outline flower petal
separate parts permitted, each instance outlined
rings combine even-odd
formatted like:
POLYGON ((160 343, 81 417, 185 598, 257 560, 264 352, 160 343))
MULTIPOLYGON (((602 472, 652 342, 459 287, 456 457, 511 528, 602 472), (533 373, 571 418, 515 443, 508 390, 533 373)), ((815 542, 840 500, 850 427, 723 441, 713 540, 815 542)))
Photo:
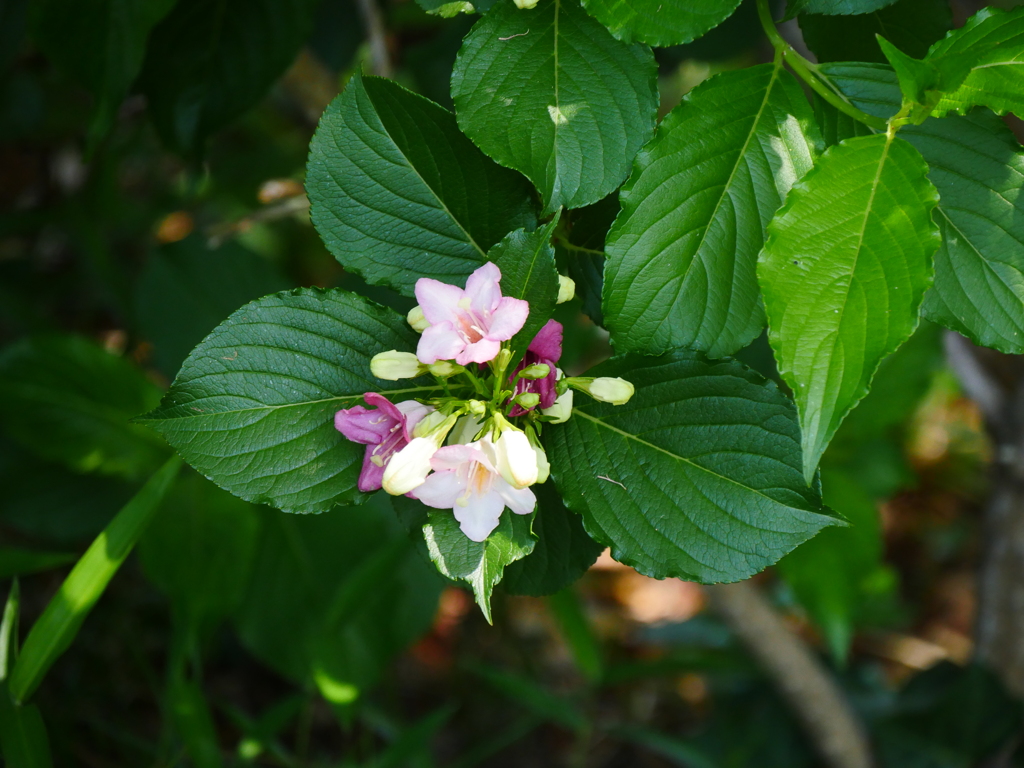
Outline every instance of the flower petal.
POLYGON ((493 491, 483 494, 471 494, 467 500, 465 507, 457 503, 453 508, 454 516, 460 524, 460 528, 467 537, 476 542, 483 542, 497 526, 506 503, 499 494, 493 491))
POLYGON ((524 326, 529 313, 529 305, 528 301, 507 297, 503 297, 494 311, 486 333, 485 338, 497 341, 503 341, 511 339, 524 326))
POLYGON ((395 421, 403 421, 403 412, 387 398, 379 393, 373 392, 364 393, 363 399, 367 404, 377 408, 391 419, 395 421))
POLYGON ((364 459, 357 485, 358 489, 363 492, 372 492, 381 489, 383 476, 385 469, 383 465, 377 465, 371 460, 373 455, 373 447, 368 447, 364 455, 364 459))
POLYGON ((420 338, 417 349, 417 358, 423 363, 428 365, 441 360, 449 360, 455 358, 465 349, 466 343, 460 334, 455 330, 450 322, 442 322, 432 325, 424 331, 420 338))
POLYGON ((431 469, 430 461, 437 448, 436 442, 428 438, 416 438, 390 458, 382 479, 383 490, 392 495, 403 495, 420 486, 424 481, 431 469))
POLYGON ((413 496, 429 507, 441 509, 451 509, 456 506, 457 499, 464 493, 466 485, 465 481, 459 478, 457 473, 453 471, 433 472, 418 488, 411 492, 413 496))
POLYGON ((516 489, 502 479, 496 479, 492 493, 499 494, 503 501, 514 513, 523 515, 532 513, 536 505, 536 498, 533 492, 528 488, 516 489))
MULTIPOLYGON (((501 346, 500 342, 485 338, 473 343, 465 344, 464 348, 455 355, 455 361, 460 365, 466 365, 472 362, 479 363, 484 363, 488 362, 496 357, 500 351, 501 346)), ((424 333, 424 337, 431 331, 433 327, 424 333)))
POLYGON ((420 278, 417 282, 415 288, 415 294, 420 307, 427 321, 432 324, 447 322, 455 323, 457 319, 458 308, 459 302, 464 298, 464 291, 456 286, 448 284, 429 278, 420 278))
POLYGON ((563 325, 554 319, 548 321, 529 344, 528 351, 535 354, 540 360, 557 362, 560 358, 562 353, 563 325))
POLYGON ((494 311, 502 297, 500 286, 501 273, 499 268, 492 262, 488 262, 480 267, 471 274, 466 282, 465 296, 469 299, 472 309, 478 311, 494 311))
POLYGON ((354 442, 367 445, 377 445, 389 434, 392 427, 397 423, 397 419, 392 418, 382 410, 371 410, 361 406, 356 406, 352 408, 340 410, 336 413, 334 421, 336 429, 348 439, 354 442))
POLYGON ((412 432, 416 425, 426 416, 435 410, 432 406, 426 405, 413 400, 399 402, 396 407, 403 419, 404 425, 404 433, 407 440, 412 440, 412 432))
POLYGON ((472 444, 454 444, 438 449, 431 459, 431 466, 437 472, 457 470, 463 465, 469 462, 478 461, 482 456, 477 448, 472 444))

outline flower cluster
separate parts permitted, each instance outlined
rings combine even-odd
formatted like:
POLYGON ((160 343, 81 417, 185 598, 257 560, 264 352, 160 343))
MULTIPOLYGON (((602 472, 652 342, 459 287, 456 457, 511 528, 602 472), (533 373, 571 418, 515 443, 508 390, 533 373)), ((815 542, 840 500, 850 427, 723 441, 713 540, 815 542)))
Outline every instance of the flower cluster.
MULTIPOLYGON (((431 375, 436 381, 436 397, 393 403, 380 393, 369 392, 363 398, 366 405, 337 411, 334 425, 348 439, 367 446, 357 487, 364 493, 382 489, 393 495, 406 495, 436 509, 451 509, 466 537, 483 542, 497 526, 505 506, 517 514, 531 514, 537 502, 530 486, 547 481, 550 466, 540 440, 543 424, 565 422, 572 414, 574 388, 602 401, 622 405, 634 394, 632 384, 620 378, 566 377, 557 365, 562 353, 562 325, 550 319, 529 343, 519 363, 509 372, 514 353, 510 343, 529 318, 529 302, 501 295, 499 267, 489 262, 471 274, 464 289, 425 277, 417 281, 415 292, 419 304, 408 315, 409 324, 421 334, 416 353, 393 350, 375 355, 370 370, 376 378, 393 381, 431 375)), ((559 301, 572 298, 572 281, 561 278, 559 301)))

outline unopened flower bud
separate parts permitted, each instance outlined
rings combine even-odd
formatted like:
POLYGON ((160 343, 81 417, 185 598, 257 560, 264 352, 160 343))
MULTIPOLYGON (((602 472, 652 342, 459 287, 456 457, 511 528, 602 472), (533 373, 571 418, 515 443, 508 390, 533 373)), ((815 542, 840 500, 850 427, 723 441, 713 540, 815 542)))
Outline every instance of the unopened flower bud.
POLYGON ((530 409, 536 407, 540 402, 540 397, 538 394, 529 392, 519 394, 515 399, 515 402, 522 407, 526 409, 530 409))
POLYGON ((588 378, 582 377, 568 380, 571 386, 585 392, 596 400, 616 405, 622 405, 629 401, 634 393, 634 386, 629 382, 619 377, 606 377, 588 378))
POLYGON ((419 362, 415 354, 407 352, 392 350, 375 355, 371 360, 370 365, 372 374, 378 378, 393 381, 409 378, 414 378, 426 372, 427 367, 419 362))
POLYGON ((574 392, 569 389, 559 395, 554 403, 551 407, 540 410, 543 415, 551 418, 553 423, 562 423, 568 420, 571 416, 573 405, 573 400, 574 392))
POLYGON ((396 496, 403 495, 420 486, 425 480, 431 469, 430 460, 440 446, 434 439, 426 437, 416 437, 393 456, 385 469, 382 481, 382 487, 388 493, 396 496))
POLYGON ((511 360, 512 352, 507 348, 502 348, 492 363, 497 370, 506 370, 511 360))
POLYGON ((482 416, 486 414, 487 409, 485 403, 479 400, 472 399, 467 402, 467 406, 470 413, 476 416, 482 416))
POLYGON ((575 282, 570 278, 563 275, 558 275, 559 285, 558 293, 556 303, 561 304, 573 299, 575 295, 575 282))
POLYGON ((550 368, 547 364, 537 363, 525 367, 519 374, 520 378, 533 380, 546 378, 550 373, 550 368))
POLYGON ((502 477, 510 484, 517 488, 524 488, 537 482, 539 470, 536 453, 525 433, 517 429, 506 429, 495 442, 495 449, 497 457, 497 468, 502 477))
POLYGON ((448 378, 462 372, 466 369, 450 361, 440 360, 428 366, 429 373, 440 378, 448 378))
POLYGON ((446 415, 440 411, 435 410, 423 418, 413 429, 413 436, 417 438, 422 437, 429 437, 440 446, 445 438, 457 421, 457 415, 446 415))
POLYGON ((538 4, 539 0, 514 0, 515 4, 519 9, 524 10, 532 9, 538 4))
POLYGON ((540 445, 532 444, 536 457, 538 469, 538 474, 536 483, 542 483, 546 482, 550 474, 550 464, 547 458, 546 453, 540 445))
POLYGON ((410 326, 416 331, 421 333, 431 325, 426 319, 422 309, 419 305, 415 305, 407 314, 407 320, 410 326))

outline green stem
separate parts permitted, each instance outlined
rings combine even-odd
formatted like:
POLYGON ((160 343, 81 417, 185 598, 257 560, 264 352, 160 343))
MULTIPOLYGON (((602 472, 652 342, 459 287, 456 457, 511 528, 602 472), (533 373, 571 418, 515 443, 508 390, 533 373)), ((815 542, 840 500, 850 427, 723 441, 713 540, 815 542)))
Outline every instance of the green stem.
POLYGON ((828 103, 846 115, 877 130, 887 130, 887 124, 885 120, 868 114, 855 107, 842 96, 829 87, 818 72, 818 67, 801 55, 787 42, 780 35, 771 16, 767 0, 757 0, 758 15, 764 30, 776 52, 776 62, 780 58, 813 90, 828 103))

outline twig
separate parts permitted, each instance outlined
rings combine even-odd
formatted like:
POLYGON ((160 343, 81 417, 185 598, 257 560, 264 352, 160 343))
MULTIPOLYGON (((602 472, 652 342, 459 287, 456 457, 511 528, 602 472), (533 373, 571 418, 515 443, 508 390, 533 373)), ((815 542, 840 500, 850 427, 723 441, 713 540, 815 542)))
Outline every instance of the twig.
POLYGON ((804 642, 786 627, 779 616, 755 586, 747 582, 710 586, 707 591, 712 604, 746 645, 776 685, 804 726, 806 732, 830 768, 872 768, 874 763, 863 727, 833 678, 804 642))
POLYGON ((1005 406, 1005 397, 998 383, 984 367, 973 351, 973 345, 964 337, 954 331, 946 331, 943 340, 947 360, 967 396, 977 405, 986 419, 991 423, 998 423, 1005 406))
POLYGON ((393 67, 387 45, 385 28, 382 15, 376 0, 357 0, 358 6, 363 19, 368 40, 370 52, 371 68, 373 74, 383 77, 393 77, 393 67))

